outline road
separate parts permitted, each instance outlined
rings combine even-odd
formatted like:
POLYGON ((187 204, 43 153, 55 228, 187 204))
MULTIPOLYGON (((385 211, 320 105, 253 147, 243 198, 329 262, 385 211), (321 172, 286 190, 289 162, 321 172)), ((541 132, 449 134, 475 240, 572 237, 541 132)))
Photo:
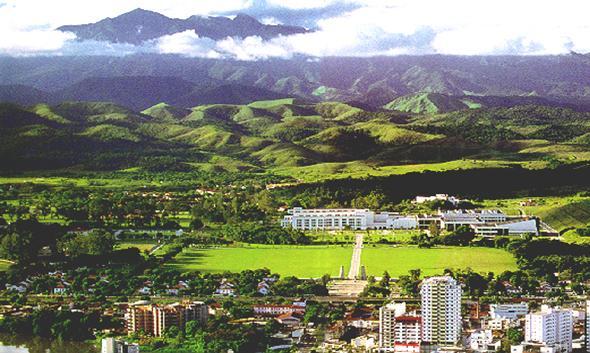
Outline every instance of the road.
POLYGON ((362 251, 364 234, 362 233, 357 233, 356 236, 355 243, 351 260, 350 271, 349 269, 348 279, 357 279, 360 270, 361 262, 361 255, 362 251))

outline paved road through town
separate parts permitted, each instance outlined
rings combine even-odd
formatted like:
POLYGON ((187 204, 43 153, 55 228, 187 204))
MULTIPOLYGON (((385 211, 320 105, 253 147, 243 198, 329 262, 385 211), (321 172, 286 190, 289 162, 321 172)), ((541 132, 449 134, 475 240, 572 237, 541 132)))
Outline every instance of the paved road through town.
POLYGON ((357 279, 361 265, 361 255, 362 251, 364 234, 362 233, 357 233, 356 235, 355 244, 353 249, 353 253, 352 255, 350 268, 348 276, 349 279, 357 279))

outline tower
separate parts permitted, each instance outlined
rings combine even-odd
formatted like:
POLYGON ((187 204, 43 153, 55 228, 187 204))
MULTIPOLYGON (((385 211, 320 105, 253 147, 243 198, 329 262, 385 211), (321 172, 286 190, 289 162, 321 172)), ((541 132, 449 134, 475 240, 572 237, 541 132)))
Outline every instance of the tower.
POLYGON ((460 340, 462 328, 461 307, 461 297, 462 291, 460 286, 451 276, 441 276, 439 277, 431 277, 424 280, 421 287, 422 327, 423 340, 433 344, 454 344, 460 340))

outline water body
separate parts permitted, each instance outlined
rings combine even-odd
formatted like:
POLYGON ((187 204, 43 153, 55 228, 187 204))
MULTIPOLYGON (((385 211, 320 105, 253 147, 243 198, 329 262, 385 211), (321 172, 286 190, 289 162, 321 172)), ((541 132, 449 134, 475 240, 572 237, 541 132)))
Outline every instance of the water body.
POLYGON ((0 335, 0 353, 99 353, 99 349, 90 344, 77 342, 63 342, 52 340, 43 339, 36 337, 22 337, 6 335, 0 335))

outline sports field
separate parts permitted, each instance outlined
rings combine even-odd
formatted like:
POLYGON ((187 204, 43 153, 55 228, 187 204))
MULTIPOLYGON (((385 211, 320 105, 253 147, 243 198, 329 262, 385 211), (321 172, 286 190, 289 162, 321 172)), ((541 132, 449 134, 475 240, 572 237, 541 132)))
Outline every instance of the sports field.
POLYGON ((326 273, 337 277, 340 266, 344 265, 347 272, 350 265, 352 253, 352 247, 330 246, 251 246, 247 247, 228 247, 205 249, 185 249, 181 254, 177 255, 174 261, 170 265, 185 271, 220 272, 228 271, 235 272, 251 269, 268 268, 273 272, 286 276, 292 275, 303 278, 320 277, 326 273))
POLYGON ((477 272, 483 273, 492 272, 498 274, 506 270, 517 270, 515 258, 509 253, 500 249, 476 247, 440 247, 428 249, 413 247, 398 247, 382 246, 372 247, 363 248, 362 264, 366 266, 367 274, 381 276, 385 270, 395 277, 406 274, 413 269, 420 269, 423 275, 433 275, 440 274, 446 269, 464 269, 468 267, 477 272))
MULTIPOLYGON (((169 265, 184 271, 222 272, 227 271, 235 272, 250 269, 267 268, 284 276, 292 275, 300 277, 319 277, 326 273, 336 277, 341 265, 345 265, 345 273, 348 273, 352 252, 352 246, 250 246, 248 247, 228 247, 205 249, 186 249, 169 265)), ((485 248, 467 248, 451 247, 428 249, 422 249, 415 247, 406 247, 374 246, 368 245, 362 251, 361 264, 366 266, 368 275, 380 276, 386 269, 393 277, 407 274, 409 270, 419 268, 426 276, 440 273, 446 268, 465 268, 469 267, 478 272, 500 272, 517 269, 513 256, 504 250, 485 248)))

